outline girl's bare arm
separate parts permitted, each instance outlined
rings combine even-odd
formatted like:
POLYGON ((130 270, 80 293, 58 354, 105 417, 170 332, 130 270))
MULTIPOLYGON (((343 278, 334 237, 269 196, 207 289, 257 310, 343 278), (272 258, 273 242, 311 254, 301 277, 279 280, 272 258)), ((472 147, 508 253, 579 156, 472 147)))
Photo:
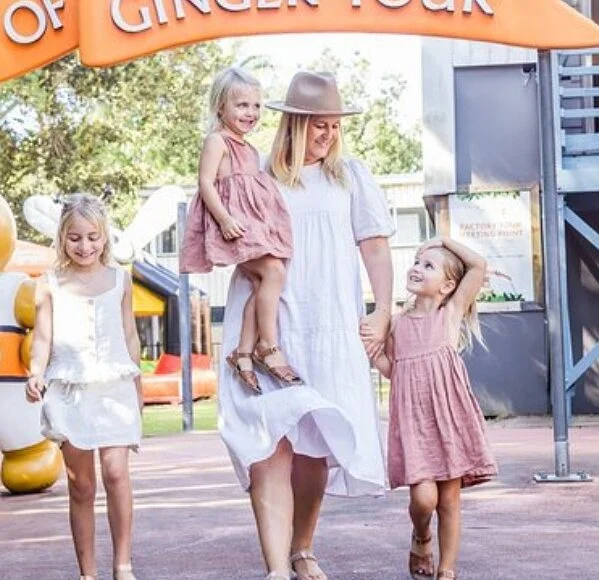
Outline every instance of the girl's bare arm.
POLYGON ((223 233, 226 238, 235 238, 243 235, 244 229, 229 213, 222 203, 215 186, 215 183, 220 165, 226 153, 226 146, 224 141, 218 133, 211 133, 205 139, 200 157, 199 166, 199 190, 203 201, 211 215, 219 225, 223 233))
MULTIPOLYGON (((124 290, 121 307, 126 346, 131 359, 135 364, 139 366, 141 357, 141 351, 139 337, 137 331, 133 309, 132 290, 132 283, 130 274, 126 271, 125 276, 124 290)), ((139 375, 135 379, 135 381, 140 409, 143 408, 143 399, 141 385, 141 379, 139 375)))
POLYGON ((36 285, 35 298, 36 311, 34 328, 30 331, 34 333, 31 350, 30 375, 27 383, 26 392, 27 399, 32 402, 41 400, 45 387, 44 374, 48 364, 51 350, 53 328, 51 295, 46 276, 43 276, 36 285))
POLYGON ((485 259, 479 254, 470 248, 448 237, 442 237, 440 240, 443 246, 458 256, 466 266, 466 273, 459 284, 452 296, 450 302, 458 313, 462 314, 466 312, 470 306, 475 300, 478 293, 484 282, 487 264, 485 259))

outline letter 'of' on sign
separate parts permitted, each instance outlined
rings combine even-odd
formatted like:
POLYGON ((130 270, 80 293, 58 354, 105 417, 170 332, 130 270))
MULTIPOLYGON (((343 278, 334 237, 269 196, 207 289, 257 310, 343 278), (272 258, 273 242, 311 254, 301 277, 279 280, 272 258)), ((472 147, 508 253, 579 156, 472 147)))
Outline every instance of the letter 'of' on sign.
POLYGON ((14 42, 18 44, 31 44, 37 42, 46 32, 49 19, 53 29, 58 30, 64 26, 58 15, 57 11, 64 8, 64 4, 65 0, 42 0, 43 8, 37 3, 32 0, 18 0, 7 8, 4 14, 3 23, 4 30, 7 36, 14 42), (35 21, 35 30, 17 30, 15 23, 15 16, 21 12, 28 13, 35 21))

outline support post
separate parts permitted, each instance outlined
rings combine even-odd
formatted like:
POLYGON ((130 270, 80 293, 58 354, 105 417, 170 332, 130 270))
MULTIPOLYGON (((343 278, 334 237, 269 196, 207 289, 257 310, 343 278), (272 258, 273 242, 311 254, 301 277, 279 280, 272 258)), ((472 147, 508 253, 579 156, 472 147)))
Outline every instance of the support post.
MULTIPOLYGON (((179 271, 179 322, 181 369, 181 383, 183 407, 182 420, 182 426, 184 433, 193 430, 193 406, 191 360, 191 323, 189 281, 189 274, 179 271)), ((178 249, 181 250, 186 220, 187 206, 186 202, 179 202, 177 208, 178 249)))
POLYGON ((563 343, 561 298, 562 286, 568 282, 560 277, 560 233, 556 168, 556 156, 554 134, 553 85, 551 53, 547 50, 539 51, 540 120, 541 134, 542 168, 542 216, 543 238, 543 262, 546 312, 549 352, 549 374, 553 421, 555 474, 536 473, 533 478, 538 482, 557 482, 592 481, 586 473, 572 474, 570 470, 567 399, 563 343))

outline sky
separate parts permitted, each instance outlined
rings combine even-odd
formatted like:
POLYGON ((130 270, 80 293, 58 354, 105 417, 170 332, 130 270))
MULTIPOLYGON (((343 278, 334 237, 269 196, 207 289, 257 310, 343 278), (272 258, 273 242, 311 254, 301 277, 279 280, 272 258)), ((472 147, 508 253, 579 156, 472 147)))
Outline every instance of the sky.
MULTIPOLYGON (((415 36, 383 34, 371 34, 322 33, 318 34, 282 34, 245 37, 236 41, 242 40, 241 51, 238 55, 239 62, 250 56, 260 55, 267 56, 274 65, 279 77, 290 79, 299 66, 306 66, 317 58, 325 48, 330 48, 343 62, 351 62, 353 53, 357 52, 370 61, 372 77, 370 82, 375 95, 378 80, 386 74, 400 74, 407 84, 402 101, 402 113, 399 121, 403 128, 410 128, 420 123, 422 116, 420 38, 415 36)), ((225 44, 236 40, 225 40, 225 44)))

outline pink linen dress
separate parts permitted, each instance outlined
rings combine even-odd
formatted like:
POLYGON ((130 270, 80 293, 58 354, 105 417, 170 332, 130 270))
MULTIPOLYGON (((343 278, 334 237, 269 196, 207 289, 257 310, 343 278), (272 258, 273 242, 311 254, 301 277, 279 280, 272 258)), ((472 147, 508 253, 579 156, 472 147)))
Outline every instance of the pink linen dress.
POLYGON ((292 232, 290 218, 284 201, 274 181, 260 166, 259 154, 251 144, 239 141, 229 136, 221 134, 226 144, 231 164, 231 174, 217 179, 215 185, 224 206, 232 216, 246 228, 243 237, 228 241, 224 239, 218 224, 207 209, 199 192, 195 195, 189 210, 182 248, 180 268, 182 272, 197 273, 210 272, 214 266, 223 266, 242 263, 268 255, 283 259, 291 258, 292 252, 292 232))
POLYGON ((485 435, 484 418, 472 391, 464 362, 450 341, 447 329, 445 307, 426 315, 403 313, 395 317, 392 330, 394 339, 389 413, 390 417, 388 437, 388 467, 390 488, 416 484, 426 481, 443 481, 461 478, 463 488, 488 481, 498 471, 485 435))

